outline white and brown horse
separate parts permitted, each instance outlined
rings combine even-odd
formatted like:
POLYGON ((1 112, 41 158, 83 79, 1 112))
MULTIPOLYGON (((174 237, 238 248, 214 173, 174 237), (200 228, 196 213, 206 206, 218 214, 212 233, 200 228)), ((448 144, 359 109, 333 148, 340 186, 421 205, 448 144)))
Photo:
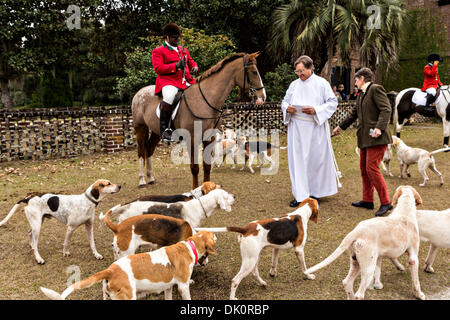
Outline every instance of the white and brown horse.
MULTIPOLYGON (((259 53, 248 54, 244 53, 236 53, 225 58, 199 76, 196 83, 185 90, 173 122, 174 127, 190 134, 190 146, 188 150, 190 154, 190 166, 193 179, 193 189, 199 186, 198 180, 199 168, 197 160, 198 145, 203 142, 203 150, 212 142, 214 138, 204 141, 194 138, 194 126, 196 129, 195 135, 199 135, 197 123, 201 123, 201 138, 206 130, 217 128, 221 116, 223 112, 222 107, 227 97, 234 87, 238 86, 245 92, 249 92, 256 100, 255 104, 261 105, 265 102, 266 94, 256 63, 256 59, 259 53)), ((155 180, 152 171, 152 156, 160 139, 160 122, 155 110, 163 98, 154 94, 154 85, 141 88, 132 99, 132 113, 138 148, 139 167, 139 186, 146 186, 144 170, 146 162, 148 184, 153 184, 155 180)), ((203 159, 204 181, 210 181, 211 162, 205 160, 205 155, 203 159)))
POLYGON ((394 115, 393 119, 395 135, 400 138, 400 132, 403 126, 412 115, 416 112, 425 116, 435 116, 441 118, 443 123, 443 133, 444 139, 443 144, 445 148, 449 145, 450 127, 450 90, 449 85, 440 86, 440 96, 437 100, 434 114, 425 111, 423 106, 417 105, 411 100, 416 91, 421 89, 415 88, 411 88, 405 89, 399 92, 395 100, 394 115))

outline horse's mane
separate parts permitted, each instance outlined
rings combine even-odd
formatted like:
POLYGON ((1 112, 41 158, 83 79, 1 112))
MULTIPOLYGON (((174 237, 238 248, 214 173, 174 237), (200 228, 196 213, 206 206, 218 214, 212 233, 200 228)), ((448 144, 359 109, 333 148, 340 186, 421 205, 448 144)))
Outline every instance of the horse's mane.
POLYGON ((200 81, 205 79, 214 74, 222 70, 225 65, 237 59, 246 55, 246 53, 240 52, 242 53, 238 53, 232 54, 226 57, 200 75, 196 78, 196 81, 200 81))

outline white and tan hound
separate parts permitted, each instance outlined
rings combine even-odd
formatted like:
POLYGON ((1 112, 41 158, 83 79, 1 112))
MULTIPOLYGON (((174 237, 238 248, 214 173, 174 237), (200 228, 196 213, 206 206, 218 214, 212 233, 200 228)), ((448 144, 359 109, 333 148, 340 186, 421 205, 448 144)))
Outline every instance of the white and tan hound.
POLYGON ((104 299, 108 296, 114 300, 135 300, 142 295, 149 293, 159 293, 164 291, 166 301, 172 299, 172 287, 176 284, 183 299, 191 299, 189 287, 194 266, 203 255, 216 253, 214 233, 200 232, 186 240, 151 252, 126 256, 114 262, 110 267, 76 283, 70 286, 61 294, 49 289, 41 287, 41 291, 50 298, 56 300, 63 300, 75 290, 87 288, 98 282, 103 281, 104 299))
POLYGON ((72 234, 80 225, 84 224, 90 243, 90 247, 96 259, 104 259, 97 251, 95 245, 93 232, 95 213, 95 209, 99 202, 108 194, 119 192, 120 185, 113 184, 107 180, 100 179, 91 185, 84 193, 77 195, 63 195, 48 193, 33 193, 21 200, 17 202, 6 217, 0 222, 0 226, 6 223, 18 209, 24 206, 24 210, 28 221, 31 227, 31 237, 30 244, 34 253, 36 260, 39 264, 44 264, 45 262, 38 252, 38 242, 42 223, 44 219, 53 217, 67 226, 67 231, 64 242, 63 251, 63 256, 71 256, 68 248, 72 234))
POLYGON ((393 204, 397 206, 388 217, 378 217, 362 221, 345 237, 337 249, 328 257, 316 265, 308 269, 305 273, 310 274, 330 264, 346 251, 350 254, 350 267, 349 272, 343 283, 348 299, 364 299, 365 292, 369 286, 379 290, 384 287, 380 280, 382 259, 390 258, 400 271, 405 269, 396 259, 406 252, 409 256, 409 262, 414 293, 418 299, 425 299, 425 294, 421 291, 418 274, 418 259, 420 239, 416 215, 416 205, 421 204, 423 200, 414 188, 410 186, 398 186, 393 197, 393 204), (353 289, 355 278, 361 272, 361 280, 359 288, 355 295, 353 289))
MULTIPOLYGON (((222 189, 214 189, 204 196, 185 202, 169 203, 165 203, 149 201, 136 201, 128 204, 116 206, 110 210, 112 210, 111 214, 121 214, 118 218, 118 223, 122 223, 126 219, 134 216, 146 214, 159 214, 173 217, 185 220, 194 228, 199 226, 202 220, 211 216, 217 207, 229 212, 231 211, 231 206, 234 202, 234 196, 222 189)), ((103 215, 101 214, 99 219, 103 220, 103 215)))
POLYGON ((417 163, 419 172, 422 176, 424 180, 419 186, 424 186, 429 179, 426 173, 426 169, 428 168, 434 172, 438 176, 440 180, 440 185, 444 184, 443 176, 437 169, 435 163, 435 159, 433 155, 441 152, 450 151, 450 148, 443 148, 430 152, 420 148, 413 148, 408 146, 399 138, 395 136, 392 136, 393 142, 392 146, 396 151, 397 155, 397 159, 400 165, 400 178, 403 178, 403 169, 406 165, 405 171, 408 177, 410 177, 410 173, 408 171, 410 165, 417 163))
POLYGON ((240 170, 244 170, 247 163, 249 169, 251 173, 255 172, 252 167, 253 161, 259 157, 260 161, 258 168, 264 165, 267 160, 270 164, 270 166, 267 170, 271 171, 275 163, 272 157, 273 149, 287 149, 287 147, 281 147, 277 146, 265 141, 248 141, 246 136, 240 135, 237 140, 238 148, 238 153, 239 155, 243 153, 245 158, 243 166, 240 170))
MULTIPOLYGON (((275 277, 277 273, 278 253, 280 249, 289 249, 294 247, 297 258, 303 271, 306 271, 306 267, 304 253, 304 248, 307 237, 307 224, 310 219, 317 223, 318 217, 318 202, 314 199, 308 198, 301 203, 295 211, 279 218, 256 220, 243 227, 205 228, 194 228, 198 231, 223 232, 236 232, 240 233, 239 238, 242 260, 240 271, 232 280, 230 297, 231 301, 236 299, 236 291, 242 279, 252 272, 257 279, 260 285, 265 286, 268 284, 259 276, 258 265, 260 252, 266 247, 273 247, 272 260, 272 267, 270 271, 270 276, 275 277)), ((314 275, 309 274, 305 276, 310 279, 314 279, 314 275)))

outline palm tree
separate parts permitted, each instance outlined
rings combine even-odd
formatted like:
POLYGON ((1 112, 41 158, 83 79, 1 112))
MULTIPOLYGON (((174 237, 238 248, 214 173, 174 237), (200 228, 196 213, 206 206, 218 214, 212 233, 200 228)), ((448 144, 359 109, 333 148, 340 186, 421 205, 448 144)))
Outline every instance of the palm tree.
POLYGON ((322 47, 319 51, 323 61, 326 61, 322 74, 329 80, 331 79, 332 65, 332 59, 338 53, 344 65, 348 65, 352 51, 357 50, 360 56, 360 64, 370 67, 375 71, 382 61, 388 69, 397 63, 398 57, 399 38, 406 19, 407 13, 403 6, 403 0, 323 0, 315 1, 309 10, 304 10, 304 3, 298 0, 293 0, 289 4, 279 7, 272 16, 273 26, 271 30, 271 44, 267 46, 270 53, 279 52, 278 57, 285 56, 289 48, 292 58, 309 51, 313 48, 322 47), (374 15, 368 10, 372 5, 376 6, 374 14, 379 16, 379 26, 373 24, 374 15))

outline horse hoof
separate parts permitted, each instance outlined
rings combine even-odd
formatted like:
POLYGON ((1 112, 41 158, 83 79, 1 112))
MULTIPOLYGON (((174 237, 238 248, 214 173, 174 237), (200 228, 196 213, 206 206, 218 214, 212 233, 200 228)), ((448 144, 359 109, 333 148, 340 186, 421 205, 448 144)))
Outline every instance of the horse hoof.
POLYGON ((155 184, 155 180, 151 181, 150 181, 146 184, 151 185, 155 184))

